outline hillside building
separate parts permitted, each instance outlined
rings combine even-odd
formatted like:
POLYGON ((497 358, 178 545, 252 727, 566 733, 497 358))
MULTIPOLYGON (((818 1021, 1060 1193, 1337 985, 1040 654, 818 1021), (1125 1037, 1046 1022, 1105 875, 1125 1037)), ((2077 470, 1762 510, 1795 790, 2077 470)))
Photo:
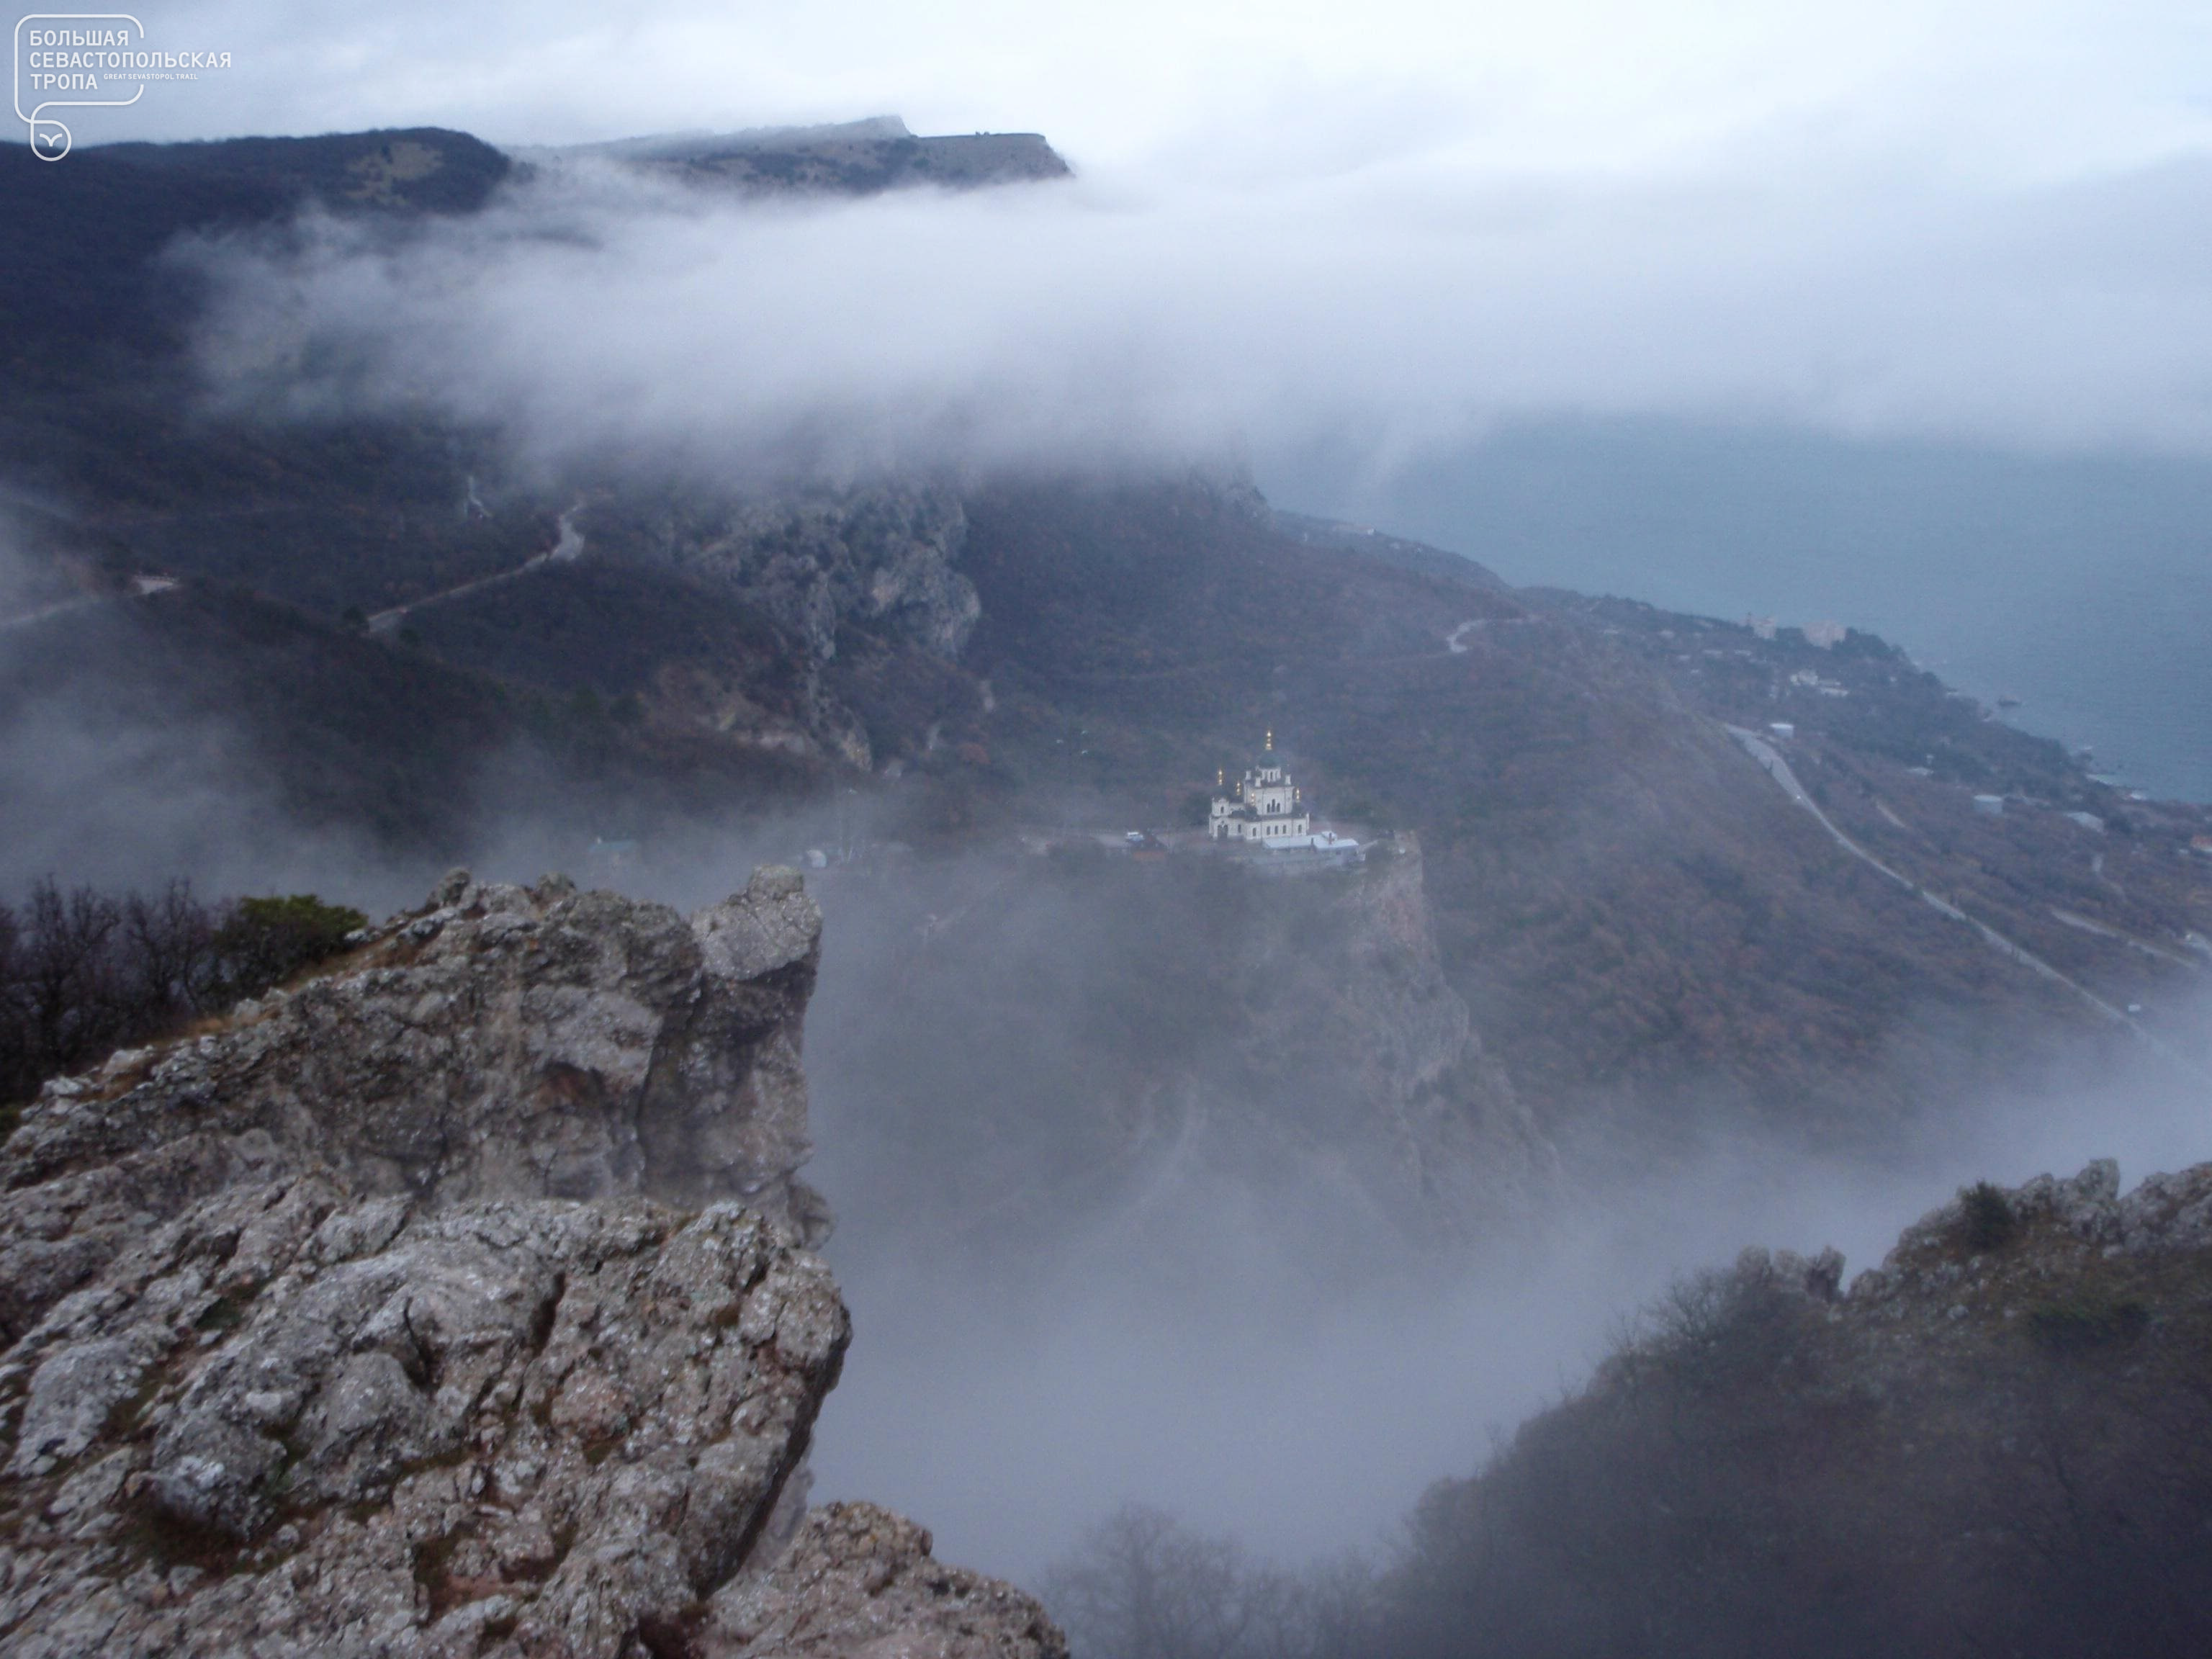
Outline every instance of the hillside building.
POLYGON ((1291 838, 1312 836, 1311 820, 1299 789, 1273 749, 1273 732, 1267 733, 1263 752, 1231 789, 1226 785, 1225 771, 1218 777, 1218 786, 1230 791, 1212 799, 1208 822, 1208 836, 1215 841, 1248 841, 1267 845, 1284 845, 1291 838))

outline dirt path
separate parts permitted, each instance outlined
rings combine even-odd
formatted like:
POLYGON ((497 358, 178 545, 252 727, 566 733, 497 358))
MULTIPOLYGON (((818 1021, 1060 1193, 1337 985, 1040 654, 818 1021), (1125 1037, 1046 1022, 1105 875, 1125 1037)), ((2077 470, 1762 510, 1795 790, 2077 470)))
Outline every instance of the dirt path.
POLYGON ((0 619, 0 631, 27 628, 51 618, 108 602, 109 595, 90 595, 53 604, 15 616, 0 619))
POLYGON ((162 576, 142 574, 132 579, 127 591, 93 593, 52 604, 15 616, 0 619, 0 631, 25 628, 54 617, 128 599, 142 599, 177 588, 179 584, 176 579, 162 576))
POLYGON ((585 539, 573 522, 584 504, 580 501, 558 516, 559 536, 552 547, 512 568, 474 580, 370 615, 367 622, 372 634, 386 634, 396 630, 411 611, 436 605, 508 582, 550 564, 572 562, 585 551, 585 539))
POLYGON ((2098 935, 2151 957, 2200 973, 2205 971, 2205 964, 2189 957, 2140 939, 2123 930, 2055 906, 2050 908, 2054 918, 2065 926, 2098 935))

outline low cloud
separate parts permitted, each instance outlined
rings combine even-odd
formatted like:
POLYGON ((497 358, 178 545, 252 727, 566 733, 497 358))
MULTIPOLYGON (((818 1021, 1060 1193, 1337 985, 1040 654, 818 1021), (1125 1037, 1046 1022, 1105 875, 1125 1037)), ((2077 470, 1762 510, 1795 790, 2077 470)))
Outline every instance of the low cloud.
MULTIPOLYGON (((928 1518, 945 1556, 1031 1582, 1090 1525, 1130 1500, 1166 1507, 1203 1532, 1236 1536, 1261 1555, 1293 1563, 1356 1549, 1387 1555, 1400 1523, 1430 1482, 1480 1468, 1498 1437, 1584 1382, 1632 1316, 1677 1276, 1729 1263, 1744 1247, 1844 1251, 1848 1277, 1877 1265, 1901 1230, 1980 1178, 2015 1185, 2042 1171, 2071 1176, 2094 1158, 2118 1157, 2125 1185, 2203 1158, 2202 1083, 2146 1054, 2032 1093, 1966 1098, 1880 1158, 1816 1158, 1795 1140, 1741 1128, 1631 1176, 1576 1169, 1541 1214, 1467 1257, 1390 1255, 1389 1241, 1371 1237, 1358 1273, 1346 1272, 1341 1216, 1322 1215, 1284 1190, 1190 1181, 1063 1240, 1047 1264, 980 1271, 970 1257, 834 1237, 828 1249, 855 1316, 856 1350, 816 1438, 817 1498, 866 1497, 928 1518)), ((872 1174, 856 1167, 851 1125, 872 1103, 817 1089, 818 1179, 835 1202, 872 1174)), ((2179 1022, 2200 1033, 2212 1012, 2199 998, 2179 1022)))
POLYGON ((562 467, 622 457, 848 477, 890 468, 1116 467, 1237 452, 1266 458, 1322 441, 1351 447, 1376 473, 1516 417, 1558 413, 1677 415, 2032 447, 2212 449, 2212 285, 2195 252, 2212 223, 2212 164, 2192 161, 2089 182, 1996 191, 1891 170, 1610 184, 1472 172, 1431 157, 1294 182, 1228 187, 1133 173, 958 195, 908 191, 859 202, 744 203, 587 169, 560 169, 514 189, 488 214, 401 235, 333 220, 309 221, 281 240, 202 245, 188 255, 219 277, 201 356, 219 397, 300 413, 377 401, 501 426, 535 463, 562 467))

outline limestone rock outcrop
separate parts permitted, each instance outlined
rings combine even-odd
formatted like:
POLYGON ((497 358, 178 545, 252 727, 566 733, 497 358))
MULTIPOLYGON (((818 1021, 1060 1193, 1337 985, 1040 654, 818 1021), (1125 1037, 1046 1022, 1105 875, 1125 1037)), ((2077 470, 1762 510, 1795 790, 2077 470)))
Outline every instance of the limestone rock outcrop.
POLYGON ((768 1573, 738 1578, 714 1599, 701 1646, 708 1659, 953 1659, 972 1655, 998 1659, 1051 1659, 1066 1652, 1064 1639, 1032 1600, 1002 1583, 933 1560, 929 1532, 871 1504, 829 1504, 811 1512, 768 1573))
POLYGON ((827 1212, 793 1174, 809 1152, 799 1034, 818 956, 820 915, 793 872, 762 871, 744 893, 687 921, 672 909, 550 881, 533 890, 448 878, 426 908, 377 929, 337 970, 235 1010, 222 1030, 160 1048, 118 1053, 93 1076, 51 1082, 0 1155, 0 1335, 20 1335, 54 1299, 89 1279, 122 1246, 208 1193, 242 1180, 324 1166, 352 1193, 408 1196, 428 1208, 484 1198, 592 1198, 641 1191, 681 1204, 732 1198, 818 1237, 827 1212))
POLYGON ((830 756, 862 772, 888 761, 840 669, 866 674, 873 653, 912 650, 949 663, 959 655, 982 615, 976 587, 957 567, 968 532, 962 497, 945 485, 878 484, 787 493, 640 492, 598 502, 588 511, 589 541, 599 555, 735 599, 771 621, 784 637, 770 691, 753 687, 783 711, 773 717, 715 671, 690 662, 664 665, 654 696, 664 718, 797 754, 830 756), (848 628, 872 636, 856 653, 848 628))
POLYGON ((799 1032, 818 954, 820 917, 793 872, 768 869, 738 896, 694 917, 549 879, 529 890, 449 878, 426 907, 368 932, 335 966, 198 1034, 48 1085, 0 1157, 0 1655, 669 1656, 706 1653, 716 1592, 738 1580, 814 1629, 854 1620, 854 1572, 886 1652, 1062 1654, 1042 1610, 1007 1588, 927 1564, 927 1534, 884 1516, 888 1577, 856 1564, 867 1555, 848 1526, 800 1526, 793 1480, 850 1333, 829 1270, 809 1252, 827 1213, 793 1174, 808 1149, 799 1032), (885 1600, 886 1591, 927 1572, 957 1586, 979 1618, 948 1625, 945 1592, 885 1600), (770 1561, 796 1525, 800 1542, 780 1577, 770 1561), (1028 1648, 998 1644, 1008 1620, 1036 1633, 1028 1648))
POLYGON ((1 1513, 9 1535, 0 1648, 12 1654, 629 1654, 678 1629, 744 1559, 799 1456, 848 1337, 846 1316, 825 1269, 763 1218, 725 1205, 688 1217, 647 1203, 478 1202, 412 1218, 404 1198, 347 1203, 326 1179, 233 1187, 156 1230, 42 1321, 0 1364, 0 1389, 21 1403, 1 1513))
MULTIPOLYGON (((2212 1247, 2212 1164, 2151 1174, 2123 1198, 2117 1160, 2097 1158, 2070 1179, 2040 1174, 2017 1188, 1982 1188, 1999 1209, 2005 1233, 2025 1232, 2044 1240, 2040 1255, 2048 1255, 2061 1240, 2069 1250, 2109 1260, 2193 1255, 2212 1247)), ((1972 1239, 1967 1197, 1963 1194, 1931 1212, 1903 1232, 1880 1267, 1860 1274, 1850 1287, 1854 1300, 1882 1301, 1911 1291, 1965 1287, 1983 1292, 2021 1272, 2020 1252, 2002 1252, 1994 1239, 1978 1247, 1972 1270, 1958 1261, 1961 1239, 1972 1239), (1984 1268, 1979 1252, 1984 1250, 1990 1261, 1984 1268)))
POLYGON ((1557 1171, 1558 1154, 1501 1066, 1485 1048, 1466 1003, 1444 975, 1431 921, 1419 838, 1406 834, 1345 891, 1345 968, 1316 999, 1305 1017, 1317 1041, 1359 1056, 1361 1085, 1355 1096, 1377 1114, 1394 1154, 1398 1188, 1419 1212, 1425 1230, 1462 1234, 1478 1230, 1481 1218, 1532 1198, 1557 1171))
POLYGON ((1446 978, 1431 923, 1419 837, 1406 834, 1374 845, 1364 867, 1346 876, 1273 877, 1224 983, 1248 1017, 1234 1043, 1241 1069, 1234 1095, 1248 1103, 1216 1130, 1236 1139, 1226 1155, 1255 1167, 1293 1147, 1321 1183, 1338 1182, 1337 1202, 1370 1206, 1419 1237, 1466 1240, 1523 1211, 1557 1175, 1558 1154, 1500 1065, 1486 1052, 1466 1002, 1446 978))
POLYGON ((885 486, 791 498, 741 499, 714 508, 673 509, 644 543, 659 560, 700 580, 727 589, 758 605, 797 637, 817 662, 836 656, 838 623, 848 617, 863 621, 946 659, 957 656, 981 614, 973 584, 956 567, 967 531, 959 495, 943 488, 885 486))

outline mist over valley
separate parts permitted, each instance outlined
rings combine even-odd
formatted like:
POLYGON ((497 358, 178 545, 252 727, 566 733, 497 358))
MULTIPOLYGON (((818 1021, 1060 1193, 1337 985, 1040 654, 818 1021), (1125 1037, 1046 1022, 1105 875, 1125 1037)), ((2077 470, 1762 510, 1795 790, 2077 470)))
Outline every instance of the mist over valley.
POLYGON ((2203 217, 2201 150, 1985 189, 1954 172, 1816 154, 1796 179, 1723 158, 1637 177, 1477 165, 1449 143, 1298 165, 1235 143, 1095 161, 1038 132, 923 135, 886 118, 507 144, 441 126, 4 155, 0 482, 0 1071, 11 1091, 0 1233, 3 1649, 58 1652, 96 1623, 134 1650, 528 1653, 1177 1656, 2193 1651, 2205 1636, 2212 831, 2201 726, 2203 287, 2173 229, 2203 217))

